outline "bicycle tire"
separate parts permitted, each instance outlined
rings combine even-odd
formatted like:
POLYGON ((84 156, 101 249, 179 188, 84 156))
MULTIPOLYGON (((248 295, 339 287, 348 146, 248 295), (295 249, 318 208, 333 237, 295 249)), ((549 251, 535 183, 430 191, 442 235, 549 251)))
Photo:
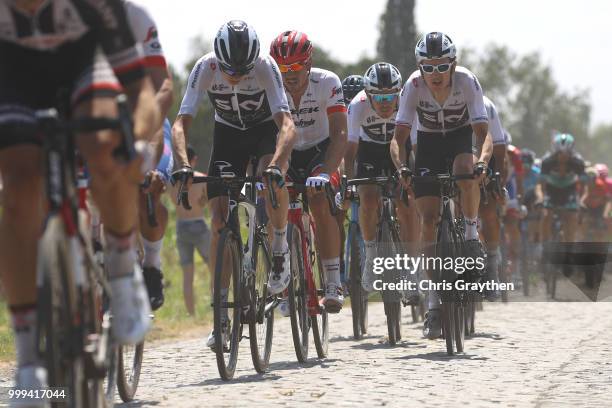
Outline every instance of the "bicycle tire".
MULTIPOLYGON (((398 311, 401 307, 400 301, 402 297, 395 291, 382 291, 382 295, 387 322, 389 344, 394 346, 401 337, 401 325, 399 321, 400 315, 398 311)), ((394 228, 387 220, 382 220, 378 234, 379 248, 383 248, 382 253, 378 256, 389 257, 393 257, 399 253, 399 242, 394 236, 394 228)), ((383 279, 388 282, 395 281, 397 277, 397 271, 390 271, 388 270, 384 272, 386 278, 383 279)))
POLYGON ((118 364, 117 347, 113 346, 110 353, 109 362, 105 384, 105 393, 106 405, 110 407, 114 406, 115 395, 117 387, 117 366, 118 364))
MULTIPOLYGON (((223 228, 218 242, 213 295, 213 302, 215 350, 218 372, 223 380, 228 381, 232 379, 234 375, 238 357, 239 344, 242 334, 242 314, 241 301, 242 297, 241 286, 241 254, 239 250, 239 239, 230 228, 223 228), (232 305, 232 309, 230 325, 229 346, 226 351, 223 339, 223 307, 232 305), (229 257, 228 262, 230 275, 228 284, 226 301, 222 302, 221 292, 223 284, 224 272, 224 260, 227 253, 229 257)), ((228 319, 230 314, 228 310, 228 319)))
POLYGON ((268 367, 271 353, 272 345, 274 322, 274 310, 273 308, 266 317, 265 309, 268 302, 267 289, 267 284, 269 275, 271 268, 271 262, 265 245, 261 237, 257 236, 253 253, 254 268, 255 274, 249 284, 251 291, 251 302, 249 324, 249 337, 252 359, 255 370, 259 373, 264 373, 268 367))
POLYGON ((459 301, 454 303, 453 312, 453 317, 454 321, 453 323, 454 333, 453 333, 456 350, 459 354, 464 351, 465 331, 465 322, 464 318, 465 316, 464 312, 465 310, 463 304, 459 301))
POLYGON ((120 397, 123 402, 132 402, 135 396, 139 382, 142 366, 144 350, 144 341, 143 341, 133 346, 117 346, 117 387, 120 397), (126 352, 132 347, 134 348, 133 354, 126 352))
POLYGON ((398 335, 398 329, 397 325, 398 319, 398 310, 401 309, 399 302, 384 302, 384 307, 386 318, 388 333, 389 346, 395 346, 399 340, 398 335))
POLYGON ((304 268, 302 252, 302 241, 300 228, 293 224, 288 224, 287 235, 287 239, 289 244, 291 257, 290 261, 291 273, 291 277, 288 288, 288 301, 293 342, 297 360, 303 363, 308 359, 309 335, 311 321, 308 314, 307 295, 307 289, 304 274, 304 268))
POLYGON ((348 237, 348 248, 347 252, 349 260, 346 264, 349 269, 349 285, 352 316, 353 334, 355 340, 360 340, 363 336, 365 327, 367 331, 367 295, 361 286, 362 259, 361 254, 361 250, 359 240, 359 228, 358 224, 351 222, 349 226, 348 237))
MULTIPOLYGON (((328 354, 329 342, 329 324, 328 313, 324 307, 319 306, 318 311, 316 314, 310 316, 314 343, 318 358, 326 358, 328 354)), ((310 252, 309 258, 311 262, 312 275, 315 285, 315 293, 309 294, 315 296, 318 304, 320 305, 321 300, 319 297, 324 294, 325 280, 321 263, 316 246, 316 241, 313 227, 309 226, 309 243, 308 247, 310 252)))
POLYGON ((65 288, 74 288, 71 255, 61 216, 53 215, 48 221, 42 237, 39 243, 37 273, 42 284, 39 288, 38 331, 38 344, 42 344, 41 349, 48 375, 49 387, 60 387, 67 388, 71 391, 69 401, 61 403, 52 403, 52 407, 81 407, 89 405, 87 396, 83 394, 85 379, 83 358, 74 355, 75 351, 70 348, 71 339, 76 329, 71 325, 72 317, 71 308, 75 308, 76 298, 76 293, 68 293, 65 288))

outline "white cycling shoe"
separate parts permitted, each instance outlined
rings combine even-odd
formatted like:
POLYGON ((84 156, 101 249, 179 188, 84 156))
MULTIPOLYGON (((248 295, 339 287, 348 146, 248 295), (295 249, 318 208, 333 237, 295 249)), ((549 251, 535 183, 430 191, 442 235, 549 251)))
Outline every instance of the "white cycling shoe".
POLYGON ((288 298, 284 297, 286 298, 281 299, 277 307, 281 316, 284 317, 289 317, 290 315, 290 310, 289 305, 288 298))
MULTIPOLYGON (((229 322, 224 322, 222 332, 222 337, 223 347, 224 349, 228 349, 229 336, 230 326, 229 322)), ((215 334, 214 330, 212 330, 209 335, 207 339, 206 346, 210 348, 214 351, 215 349, 215 334)))
POLYGON ((273 263, 272 268, 268 282, 268 292, 273 295, 280 293, 288 287, 290 279, 290 254, 288 249, 285 253, 273 253, 273 263))
MULTIPOLYGON (((33 364, 17 368, 15 388, 21 390, 39 390, 48 387, 47 378, 47 372, 45 368, 39 365, 33 364)), ((50 408, 50 402, 47 400, 34 399, 30 400, 20 399, 11 399, 9 407, 14 408, 50 408)))
POLYGON ((110 279, 109 282, 112 290, 111 297, 111 310, 113 315, 112 324, 112 330, 114 338, 121 344, 136 344, 142 341, 151 326, 150 310, 150 304, 146 288, 144 284, 141 267, 136 264, 133 275, 122 276, 110 279))
POLYGON ((344 298, 342 290, 342 286, 337 284, 333 282, 329 282, 326 286, 325 293, 324 303, 326 310, 330 313, 339 313, 343 306, 344 302, 344 298))
POLYGON ((362 276, 361 283, 362 287, 366 292, 370 292, 374 291, 374 283, 377 279, 377 276, 373 273, 374 265, 374 260, 366 258, 364 263, 364 267, 362 271, 362 276))

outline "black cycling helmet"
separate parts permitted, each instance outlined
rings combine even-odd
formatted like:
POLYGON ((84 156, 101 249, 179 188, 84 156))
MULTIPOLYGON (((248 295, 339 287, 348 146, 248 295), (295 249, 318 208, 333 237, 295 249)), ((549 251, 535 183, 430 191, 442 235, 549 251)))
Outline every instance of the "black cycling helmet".
POLYGON ((521 150, 521 161, 529 165, 533 165, 535 162, 536 157, 536 153, 532 150, 527 148, 521 150))
POLYGON ((360 91, 364 89, 364 83, 362 75, 351 75, 347 77, 342 81, 342 88, 344 97, 344 101, 347 106, 352 100, 360 91))
POLYGON ((221 69, 231 74, 247 74, 254 66, 255 61, 259 55, 260 48, 260 44, 255 30, 242 20, 231 20, 221 26, 214 40, 214 51, 221 69))

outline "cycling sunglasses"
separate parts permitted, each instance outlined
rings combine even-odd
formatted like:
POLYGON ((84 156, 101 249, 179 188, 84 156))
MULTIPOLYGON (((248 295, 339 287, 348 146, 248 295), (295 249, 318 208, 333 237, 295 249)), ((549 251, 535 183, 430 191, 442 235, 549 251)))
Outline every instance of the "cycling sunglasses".
POLYGON ((245 69, 239 70, 235 70, 230 67, 225 66, 220 64, 219 66, 220 66, 221 71, 231 77, 238 77, 246 75, 250 72, 250 69, 246 70, 245 69))
POLYGON ((397 97, 399 93, 394 93, 390 94, 370 94, 370 95, 375 102, 380 103, 386 102, 390 102, 394 101, 397 97))
POLYGON ((301 62, 299 63, 295 63, 287 65, 279 65, 279 69, 281 73, 294 72, 298 72, 303 70, 306 66, 307 62, 301 62))
POLYGON ((421 64, 420 66, 423 71, 428 74, 433 74, 435 70, 436 71, 440 73, 444 73, 448 71, 451 67, 453 63, 445 63, 436 65, 425 64, 421 64))

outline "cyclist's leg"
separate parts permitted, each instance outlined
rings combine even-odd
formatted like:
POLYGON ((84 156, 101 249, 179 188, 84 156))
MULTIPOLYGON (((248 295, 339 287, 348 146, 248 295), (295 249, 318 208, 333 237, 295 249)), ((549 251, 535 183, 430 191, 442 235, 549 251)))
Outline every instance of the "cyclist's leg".
MULTIPOLYGON (((482 232, 484 240, 486 244, 487 252, 487 281, 494 280, 495 282, 499 281, 499 263, 501 260, 500 248, 499 250, 501 228, 500 219, 498 213, 498 202, 487 192, 490 195, 486 204, 481 200, 479 214, 482 221, 482 232)), ((484 293, 488 300, 495 300, 498 296, 498 292, 495 290, 484 293)))

